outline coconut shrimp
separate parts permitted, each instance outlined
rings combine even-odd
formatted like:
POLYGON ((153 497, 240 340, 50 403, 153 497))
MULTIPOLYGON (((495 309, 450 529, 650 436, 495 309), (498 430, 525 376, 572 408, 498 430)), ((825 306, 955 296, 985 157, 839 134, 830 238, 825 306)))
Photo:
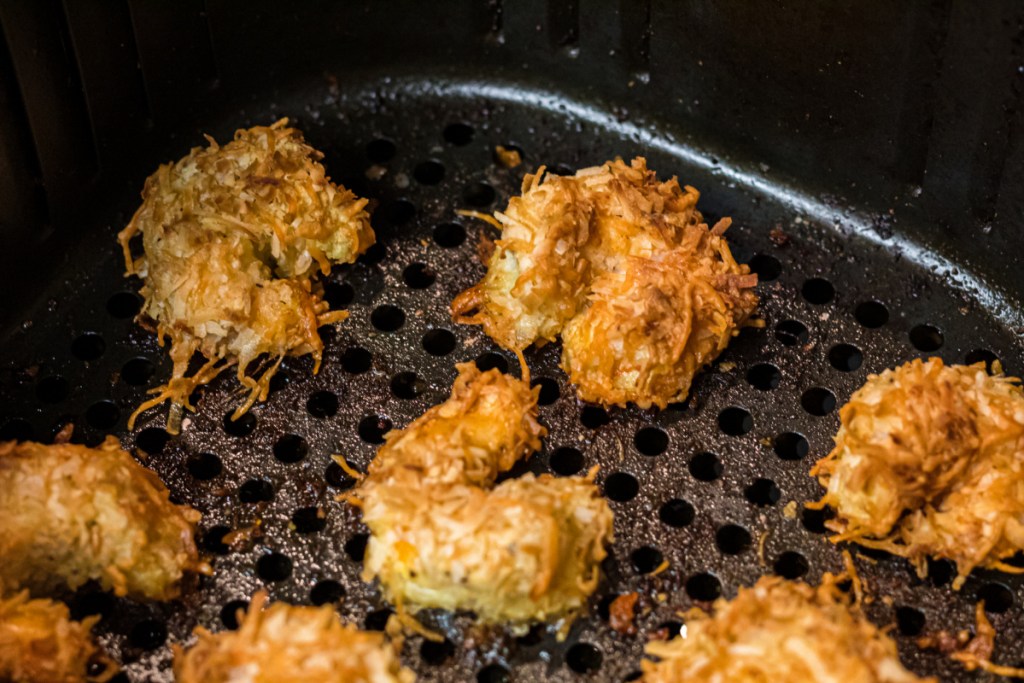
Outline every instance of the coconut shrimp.
POLYGON ((613 405, 664 406, 687 397, 694 374, 717 357, 753 314, 758 300, 753 291, 758 277, 734 259, 723 235, 732 221, 725 219, 709 228, 696 207, 700 192, 691 187, 681 187, 676 179, 660 182, 641 157, 628 164, 618 160, 582 170, 572 177, 545 175, 544 169, 525 177, 521 195, 510 200, 507 210, 485 218, 502 231, 482 281, 457 297, 451 306, 455 321, 479 325, 502 347, 518 352, 533 344, 542 344, 562 338, 562 365, 584 400, 613 405))
POLYGON ((115 437, 110 437, 96 449, 74 444, 0 443, 0 558, 0 578, 7 586, 29 588, 35 594, 51 594, 64 586, 74 589, 92 579, 118 595, 164 601, 179 596, 185 572, 206 572, 209 567, 199 559, 194 539, 195 526, 201 515, 191 507, 170 503, 169 492, 159 478, 122 449, 115 437))
POLYGON ((178 162, 163 165, 145 182, 142 204, 119 237, 124 252, 127 274, 142 277, 144 303, 138 320, 155 331, 161 344, 169 338, 173 367, 171 379, 133 413, 129 427, 140 412, 171 400, 170 431, 177 431, 182 408, 194 409, 189 400, 194 389, 233 365, 247 396, 234 413, 235 419, 268 394, 270 381, 284 356, 314 355, 314 373, 319 367, 323 346, 317 327, 342 321, 347 313, 329 310, 315 274, 328 274, 332 264, 350 263, 375 241, 366 210, 367 201, 330 181, 319 161, 323 155, 305 142, 301 133, 283 119, 271 126, 237 131, 233 141, 221 146, 208 136, 208 148, 196 148, 178 162), (133 259, 130 241, 141 233, 143 256, 133 259), (189 362, 198 351, 207 361, 189 376, 189 362))
POLYGON ((402 611, 430 607, 471 610, 485 623, 510 622, 514 630, 534 621, 561 619, 567 624, 594 591, 612 532, 612 513, 590 477, 525 476, 495 485, 496 477, 537 449, 546 430, 537 422, 537 389, 493 369, 482 373, 472 364, 462 364, 449 399, 428 411, 403 430, 389 433, 366 477, 350 500, 359 505, 371 534, 365 558, 364 580, 378 578, 386 596, 402 611))
POLYGON ((414 683, 415 675, 400 665, 396 647, 386 641, 382 633, 362 631, 341 623, 335 610, 329 604, 320 607, 294 606, 277 602, 265 608, 267 597, 265 592, 259 592, 254 597, 237 630, 212 633, 200 627, 196 629, 197 643, 186 650, 175 645, 174 671, 176 683, 230 683, 244 679, 248 683, 302 683, 309 681, 328 683, 414 683))
POLYGON ((716 600, 710 615, 696 608, 687 614, 684 637, 649 644, 645 650, 658 661, 644 660, 641 665, 644 683, 708 683, 722 681, 741 683, 760 683, 764 681, 800 681, 810 683, 938 683, 935 679, 923 679, 904 668, 899 658, 895 641, 865 617, 854 599, 836 586, 837 579, 827 573, 818 588, 776 577, 762 577, 752 588, 741 588, 735 600, 716 600))
POLYGON ((978 566, 1017 572, 1021 570, 1001 561, 1024 549, 1024 474, 1019 463, 1024 453, 1024 395, 1016 378, 987 374, 985 364, 947 366, 937 357, 926 361, 919 359, 870 377, 840 411, 841 426, 830 454, 815 464, 811 472, 828 491, 817 506, 832 505, 838 515, 828 523, 836 542, 847 540, 908 558, 922 577, 926 574, 928 557, 947 558, 957 563, 958 575, 953 584, 958 589, 972 570, 978 566))

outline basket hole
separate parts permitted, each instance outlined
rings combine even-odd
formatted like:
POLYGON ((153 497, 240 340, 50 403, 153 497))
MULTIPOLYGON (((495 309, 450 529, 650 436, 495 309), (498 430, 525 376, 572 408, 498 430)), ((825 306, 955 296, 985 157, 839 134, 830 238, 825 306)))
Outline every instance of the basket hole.
POLYGON ((148 384, 155 373, 155 366, 149 359, 142 357, 138 357, 127 361, 122 367, 120 375, 121 379, 129 385, 138 386, 148 384))
POLYGON ((384 444, 385 436, 392 428, 392 421, 383 416, 371 415, 365 417, 359 422, 358 429, 358 434, 363 441, 373 444, 384 444))
POLYGON ((99 616, 104 620, 113 613, 116 607, 116 601, 112 594, 105 592, 89 592, 87 593, 80 593, 73 596, 69 605, 70 615, 73 620, 79 621, 91 616, 99 616))
POLYGON ((164 645, 168 636, 168 630, 166 625, 163 621, 156 619, 145 619, 135 624, 131 629, 128 635, 128 639, 129 643, 132 647, 147 651, 156 649, 164 645))
POLYGON ((443 131, 443 139, 454 146, 464 146, 468 144, 472 141, 474 134, 474 128, 466 123, 458 122, 447 124, 443 131))
POLYGON ((478 683, 510 683, 511 679, 510 672, 507 668, 498 664, 491 664, 486 666, 477 673, 476 679, 478 683))
POLYGON ((324 299, 329 305, 332 310, 344 309, 350 305, 354 298, 354 288, 348 282, 328 282, 324 287, 324 299))
POLYGON ((1014 600, 1012 591, 1006 586, 1000 583, 990 582, 981 586, 977 592, 977 601, 984 601, 984 607, 986 612, 997 614, 1005 613, 1013 606, 1014 600))
POLYGON ((805 281, 802 287, 801 292, 805 300, 812 304, 820 305, 828 303, 833 300, 835 293, 834 287, 828 280, 821 278, 812 278, 805 281))
POLYGON ((538 398, 538 405, 550 405, 556 402, 560 396, 560 391, 558 383, 553 379, 545 377, 539 377, 532 380, 531 386, 540 388, 538 398))
POLYGON ((70 392, 70 383, 63 377, 59 375, 54 375, 43 378, 39 381, 36 388, 36 394, 39 400, 45 403, 58 403, 66 399, 70 392))
POLYGON ((692 523, 695 517, 695 509, 690 503, 682 499, 670 499, 663 504, 659 510, 659 518, 664 524, 676 528, 682 528, 687 526, 692 523))
POLYGON ((255 416, 250 412, 243 414, 236 420, 232 418, 233 412, 228 412, 223 419, 223 428, 225 432, 231 436, 238 437, 243 437, 252 433, 256 429, 257 420, 255 416))
POLYGON ((584 465, 584 456, 578 449, 571 447, 561 447, 554 451, 549 458, 549 466, 554 473, 561 476, 571 476, 576 474, 582 470, 584 465))
POLYGON ((809 453, 809 443, 803 435, 793 432, 785 432, 776 436, 773 443, 773 447, 774 451, 778 457, 784 460, 796 461, 801 460, 809 453))
POLYGON ((751 431, 754 425, 753 419, 750 413, 741 407, 733 407, 729 407, 720 412, 718 419, 718 424, 721 431, 727 435, 736 436, 741 436, 751 431))
POLYGON ((306 407, 309 414, 314 417, 319 418, 324 418, 333 417, 337 412, 339 408, 339 400, 337 395, 332 392, 324 390, 313 393, 307 400, 306 407))
POLYGON ((692 576, 687 580, 685 588, 687 594, 692 600, 706 602, 710 602, 715 600, 721 596, 722 588, 721 584, 717 577, 709 573, 699 573, 692 576))
POLYGON ((171 437, 164 429, 153 427, 149 427, 141 431, 136 438, 136 447, 144 453, 150 455, 156 455, 161 454, 171 437))
POLYGON ((207 452, 203 452, 189 458, 186 466, 189 473, 193 478, 201 481, 205 481, 213 479, 220 475, 223 471, 223 467, 221 459, 215 454, 207 452))
POLYGON ((114 402, 109 400, 104 400, 91 404, 86 411, 86 420, 89 425, 97 429, 104 430, 108 429, 116 425, 120 417, 120 410, 114 402))
POLYGON ((746 377, 747 381, 758 390, 767 391, 777 388, 781 380, 781 373, 778 367, 769 363, 762 363, 752 366, 748 371, 746 377))
POLYGON ((405 371, 397 374, 391 379, 390 388, 392 394, 399 399, 408 400, 414 399, 421 395, 425 390, 427 386, 426 381, 419 377, 415 372, 405 371))
POLYGON ((591 429, 597 429, 609 423, 611 418, 603 407, 588 405, 582 408, 580 415, 580 420, 584 427, 591 429))
POLYGON ((766 254, 756 254, 750 260, 748 264, 752 272, 758 276, 759 282, 773 281, 778 278, 782 270, 782 266, 778 259, 766 254))
POLYGON ((644 427, 637 431, 634 438, 634 444, 637 450, 642 454, 648 456, 657 456, 662 454, 667 450, 669 442, 668 434, 663 430, 656 427, 644 427))
POLYGON ((460 246, 466 239, 466 232, 462 225, 455 223, 444 223, 436 226, 433 232, 433 238, 436 244, 443 248, 455 248, 460 246))
POLYGON ((580 674, 589 674, 597 671, 601 668, 603 661, 603 656, 600 650, 592 644, 586 643, 576 643, 569 648, 565 656, 566 665, 573 671, 580 674))
POLYGON ((723 472, 723 467, 721 462, 716 454, 709 452, 701 452, 692 457, 689 463, 689 470, 692 476, 700 481, 710 482, 720 478, 723 472))
POLYGON ((681 637, 683 624, 677 621, 667 621, 659 624, 657 631, 660 633, 664 633, 666 637, 665 640, 673 640, 679 637, 681 637))
POLYGON ((370 141, 366 146, 366 155, 369 160, 374 163, 384 163, 390 161, 395 155, 397 150, 396 146, 391 140, 381 138, 370 141))
POLYGON ((784 346, 794 346, 806 344, 809 339, 809 332, 807 327, 801 322, 794 320, 783 320, 776 325, 775 332, 776 337, 784 346))
POLYGON ((273 453, 276 459, 284 463, 295 463, 300 461, 308 454, 309 450, 307 441, 301 436, 294 434, 285 434, 276 441, 273 447, 273 453))
POLYGON ((352 488, 355 484, 357 480, 352 477, 336 462, 331 462, 325 470, 325 479, 330 486, 340 490, 346 490, 352 488))
POLYGON ((922 631, 926 621, 925 615, 919 610, 913 607, 905 606, 900 606, 895 609, 895 616, 898 629, 900 633, 905 636, 918 636, 922 631))
POLYGON ((401 328, 405 322, 405 314, 402 309, 392 305, 387 304, 379 306, 373 310, 370 317, 371 323, 375 328, 383 332, 394 332, 401 328))
POLYGON ((416 213, 415 207, 410 201, 403 199, 396 199, 383 203, 373 214, 374 222, 387 227, 395 227, 404 225, 413 219, 416 213))
POLYGON ((476 358, 475 363, 478 369, 482 372, 486 372, 492 369, 496 369, 502 373, 507 373, 509 368, 508 360, 501 354, 496 352, 486 352, 476 358))
POLYGON ((889 319, 889 312, 885 305, 877 301, 866 301, 857 305, 854 312, 854 316, 858 323, 865 328, 874 329, 881 327, 887 323, 889 319))
POLYGON ((431 159, 417 164, 413 172, 413 176, 420 184, 427 185, 435 185, 441 182, 445 174, 445 167, 440 161, 431 159))
POLYGON ((652 546, 642 546, 631 553, 631 563, 635 571, 640 574, 649 574, 655 571, 664 561, 663 555, 660 550, 652 546))
POLYGON ((828 531, 824 523, 833 516, 833 512, 827 509, 814 509, 803 507, 801 514, 801 523, 806 530, 812 533, 819 534, 823 534, 828 531))
POLYGON ((88 332, 79 336, 73 341, 71 349, 73 355, 78 359, 84 361, 90 361, 99 358, 105 351, 106 345, 104 339, 99 333, 92 332, 88 332))
POLYGON ((638 481, 634 476, 624 472, 615 472, 606 479, 604 486, 604 493, 610 499, 617 502, 627 502, 635 498, 639 491, 640 486, 638 481))
POLYGON ((411 264, 404 269, 402 276, 406 285, 414 289, 424 289, 430 287, 436 280, 436 272, 429 266, 423 263, 416 262, 411 264))
POLYGON ((463 190, 462 196, 465 203, 471 206, 482 208, 489 206, 496 200, 496 192, 492 186, 484 182, 475 182, 466 186, 463 190))
POLYGON ((746 551, 750 546, 752 542, 752 538, 749 532, 741 526, 733 524, 728 524, 721 527, 716 531, 715 538, 716 545, 723 554, 732 555, 737 555, 746 551))
POLYGON ((227 555, 230 551, 230 547, 224 543, 224 539, 227 534, 231 532, 230 527, 223 525, 215 525, 206 531, 203 535, 200 544, 203 549, 210 553, 218 555, 227 555))
POLYGON ((422 660, 428 664, 436 666, 444 663, 454 655, 455 651, 455 646, 450 640, 446 639, 441 642, 437 642, 426 640, 422 643, 420 650, 420 656, 422 660))
POLYGON ((1000 360, 996 354, 989 350, 985 349, 977 349, 970 352, 965 355, 965 364, 971 365, 984 362, 988 373, 993 373, 993 364, 1000 360))
POLYGON ((297 509, 293 513, 291 519, 297 533, 302 534, 310 534, 322 531, 326 526, 327 521, 325 511, 321 508, 317 506, 310 506, 297 509))
POLYGON ((108 313, 114 318, 123 319, 133 318, 141 308, 143 300, 139 295, 133 292, 125 291, 114 293, 109 299, 106 305, 108 313))
POLYGON ((237 630, 244 615, 249 606, 249 601, 242 599, 237 599, 228 602, 222 608, 220 612, 220 619, 225 628, 232 630, 237 630))
POLYGON ((806 558, 800 553, 793 551, 786 551, 778 556, 773 565, 773 569, 774 573, 784 578, 792 580, 800 578, 807 574, 809 570, 809 564, 806 558))
POLYGON ((849 372, 854 371, 861 367, 863 360, 863 353, 855 346, 846 343, 833 346, 830 350, 828 355, 830 364, 836 369, 845 372, 849 372))
POLYGON ((272 394, 282 391, 291 383, 291 379, 288 373, 279 369, 271 378, 269 384, 269 393, 272 394))
POLYGON ((390 618, 395 613, 390 608, 382 608, 368 613, 364 621, 365 630, 382 632, 384 631, 390 618))
POLYGON ((267 582, 279 582, 287 579, 292 575, 293 564, 292 560, 287 556, 281 553, 275 551, 262 556, 257 560, 256 567, 257 575, 263 580, 267 582))
POLYGON ((5 423, 0 430, 0 441, 24 441, 31 440, 34 434, 34 430, 29 422, 22 418, 14 418, 5 423))
POLYGON ((262 479, 250 479, 242 484, 239 488, 239 500, 243 503, 252 504, 272 501, 275 496, 275 491, 273 486, 269 481, 262 479))
POLYGON ((348 348, 342 355, 340 359, 341 364, 344 371, 350 374, 361 374, 366 372, 370 369, 372 362, 372 354, 367 350, 359 346, 348 348))
POLYGON ((345 588, 338 581, 328 579, 319 581, 314 585, 310 592, 310 601, 315 606, 321 606, 327 604, 333 604, 341 602, 344 598, 346 594, 345 588))
POLYGON ((347 555, 355 562, 363 562, 368 541, 368 534, 363 533, 354 535, 345 543, 344 548, 347 555))
POLYGON ((827 389, 819 387, 814 387, 805 391, 801 397, 801 404, 805 411, 810 414, 816 416, 825 416, 832 412, 836 406, 836 398, 834 394, 827 389))
POLYGON ((928 578, 931 583, 936 586, 943 586, 951 582, 957 573, 955 562, 945 559, 928 559, 928 578))
POLYGON ((577 173, 575 167, 565 163, 555 163, 550 169, 550 173, 554 175, 565 176, 573 176, 577 173))
POLYGON ((371 266, 377 265, 384 261, 388 255, 387 248, 383 242, 376 242, 367 248, 365 252, 357 258, 357 262, 364 265, 371 266))
POLYGON ((912 345, 918 350, 924 352, 932 352, 937 350, 942 347, 944 340, 943 336, 940 330, 934 326, 926 324, 918 325, 911 329, 909 336, 912 345))
POLYGON ((441 357, 446 356, 454 350, 456 343, 456 339, 451 331, 441 328, 429 330, 425 333, 422 339, 422 346, 424 350, 432 356, 441 357))
POLYGON ((781 491, 773 480, 765 478, 757 478, 745 489, 744 494, 747 500, 755 505, 762 506, 770 506, 775 504, 781 499, 781 491))

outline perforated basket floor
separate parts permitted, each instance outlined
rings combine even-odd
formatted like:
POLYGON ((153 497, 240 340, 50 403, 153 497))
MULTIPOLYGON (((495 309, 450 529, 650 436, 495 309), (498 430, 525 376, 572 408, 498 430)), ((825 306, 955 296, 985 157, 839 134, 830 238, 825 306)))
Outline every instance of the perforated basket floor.
MULTIPOLYGON (((224 420, 239 398, 227 376, 205 388, 180 437, 167 438, 162 410, 149 411, 129 433, 125 417, 170 370, 165 352, 135 322, 137 282, 123 280, 115 234, 137 203, 143 177, 125 179, 123 197, 52 290, 48 303, 7 336, 0 354, 0 437, 50 440, 62 425, 74 421, 76 442, 95 443, 108 433, 144 453, 177 498, 202 510, 202 545, 216 571, 176 603, 144 605, 84 589, 70 599, 76 616, 101 612, 98 636, 124 667, 123 681, 170 681, 171 643, 185 643, 197 623, 215 630, 232 627, 234 610, 260 587, 290 603, 334 602, 345 619, 379 630, 389 614, 375 587, 359 580, 366 531, 353 510, 334 496, 354 484, 330 458, 338 452, 363 471, 388 427, 400 427, 447 395, 458 362, 469 360, 518 372, 514 361, 475 329, 451 324, 447 303, 485 271, 476 254, 481 237, 495 237, 488 225, 456 216, 456 208, 494 209, 516 193, 523 173, 543 163, 563 172, 614 157, 643 154, 662 176, 676 175, 704 192, 700 206, 710 220, 731 214, 733 251, 760 274, 764 329, 747 329, 695 384, 690 402, 663 411, 609 410, 579 404, 558 367, 558 345, 526 354, 535 380, 542 384, 541 418, 550 430, 543 449, 526 463, 529 470, 567 475, 600 465, 599 479, 615 513, 616 541, 590 612, 561 644, 540 626, 525 637, 476 628, 469 618, 430 612, 426 622, 448 635, 442 646, 409 637, 402 657, 423 681, 623 681, 636 674, 645 640, 682 619, 678 613, 774 572, 815 582, 823 571, 841 569, 840 551, 825 540, 822 515, 801 508, 821 493, 806 471, 830 446, 840 406, 871 372, 934 353, 951 362, 999 357, 1010 373, 1020 372, 1021 347, 1013 334, 969 297, 948 286, 952 276, 917 263, 897 240, 857 230, 823 202, 795 203, 772 191, 770 168, 750 176, 651 129, 587 107, 508 87, 435 82, 430 88, 400 79, 337 91, 327 82, 211 121, 205 130, 224 140, 232 130, 288 115, 326 155, 332 177, 379 203, 373 218, 380 244, 353 266, 335 269, 325 285, 332 307, 350 309, 350 319, 326 333, 323 369, 313 377, 309 358, 286 360, 271 396, 236 424, 224 420), (607 604, 616 594, 639 592, 638 635, 620 636, 608 626, 607 604), (525 164, 509 171, 496 163, 494 146, 520 148, 525 164), (259 521, 260 534, 229 550, 222 537, 259 521)), ((974 601, 984 596, 999 635, 996 659, 1020 665, 1021 582, 1001 574, 978 572, 959 593, 950 590, 951 567, 938 562, 927 582, 918 580, 903 560, 858 552, 857 564, 877 598, 868 611, 877 624, 895 623, 902 656, 913 670, 951 681, 975 680, 934 652, 920 652, 911 641, 919 632, 970 627, 974 601)), ((168 157, 179 157, 202 140, 199 132, 168 143, 168 157)))

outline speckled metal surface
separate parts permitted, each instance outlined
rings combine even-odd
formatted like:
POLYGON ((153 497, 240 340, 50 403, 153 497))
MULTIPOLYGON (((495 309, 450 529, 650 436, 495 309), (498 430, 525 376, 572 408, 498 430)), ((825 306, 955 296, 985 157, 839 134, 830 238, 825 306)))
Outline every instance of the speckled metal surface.
MULTIPOLYGON (((525 463, 530 470, 568 473, 600 464, 599 481, 612 501, 617 537, 591 610, 561 643, 542 627, 519 639, 503 631, 478 629, 469 617, 428 612, 425 622, 447 634, 444 646, 409 637, 402 656, 422 681, 623 681, 638 671, 644 642, 688 608, 775 571, 817 582, 822 572, 841 568, 841 557, 822 532, 821 517, 801 507, 822 493, 807 473, 812 462, 827 452, 838 421, 836 408, 873 372, 934 351, 950 363, 996 354, 1011 373, 1022 371, 1020 340, 972 296, 950 285, 952 274, 932 271, 895 238, 860 229, 832 202, 802 198, 772 184, 770 169, 731 167, 624 112, 608 113, 493 84, 484 92, 471 83, 422 85, 370 79, 338 90, 328 81, 211 121, 206 129, 222 139, 233 129, 289 115, 325 153, 329 174, 376 201, 375 224, 380 245, 351 267, 336 268, 326 282, 329 299, 352 316, 325 335, 324 367, 313 377, 309 358, 287 360, 269 398, 235 426, 224 419, 239 399, 235 381, 226 375, 200 391, 198 408, 178 437, 166 439, 163 410, 151 410, 128 432, 125 417, 170 370, 165 351, 132 321, 138 283, 123 279, 114 235, 134 207, 143 178, 133 178, 63 280, 55 283, 48 304, 7 334, 0 356, 0 435, 49 441, 64 423, 75 422, 75 440, 93 443, 109 432, 146 457, 177 497, 202 510, 203 547, 216 570, 174 603, 146 606, 84 589, 70 599, 76 615, 100 612, 99 636, 132 681, 170 681, 171 643, 187 644, 194 625, 225 629, 225 607, 265 587, 274 599, 303 603, 333 599, 344 618, 379 629, 387 613, 377 589, 359 580, 365 533, 354 510, 334 497, 352 483, 330 459, 336 452, 365 470, 383 429, 402 426, 447 395, 458 362, 474 359, 517 369, 478 329, 453 325, 446 310, 450 299, 484 273, 476 249, 491 227, 456 215, 456 208, 492 210, 517 192, 522 173, 539 165, 574 168, 641 153, 662 176, 676 175, 704 192, 700 205, 709 218, 732 215, 731 242, 739 259, 757 265, 765 328, 747 329, 695 384, 690 402, 661 412, 581 406, 558 366, 558 345, 527 353, 533 379, 544 384, 541 418, 551 431, 542 450, 525 463), (632 591, 640 593, 638 635, 617 635, 606 622, 609 598, 632 591), (508 170, 495 163, 498 144, 521 148, 525 164, 508 170), (230 549, 220 541, 226 531, 254 527, 260 530, 230 549)), ((876 597, 868 612, 879 625, 892 623, 908 666, 948 681, 976 680, 936 653, 917 650, 914 633, 970 627, 976 597, 987 596, 998 632, 996 659, 1015 665, 1022 639, 1020 581, 981 571, 958 593, 949 587, 949 567, 936 566, 933 578, 920 582, 902 560, 858 553, 857 565, 876 597)), ((168 141, 169 156, 181 156, 201 137, 168 141)))

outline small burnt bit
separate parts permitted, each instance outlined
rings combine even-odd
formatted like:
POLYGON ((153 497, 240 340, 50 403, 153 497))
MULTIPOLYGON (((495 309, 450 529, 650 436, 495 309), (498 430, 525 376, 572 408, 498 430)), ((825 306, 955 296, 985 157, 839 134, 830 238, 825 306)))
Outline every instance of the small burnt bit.
MULTIPOLYGON (((817 582, 823 572, 842 569, 841 555, 821 531, 824 515, 801 509, 822 493, 806 472, 830 447, 840 407, 870 373, 934 352, 949 362, 999 357, 1010 373, 1020 372, 1021 347, 1012 334, 974 305, 962 313, 963 297, 905 259, 797 215, 769 195, 724 185, 720 176, 632 140, 620 130, 588 125, 585 133, 547 99, 473 101, 420 88, 380 97, 380 83, 353 84, 335 104, 324 105, 324 92, 302 91, 281 106, 215 122, 185 135, 167 158, 184 155, 204 131, 226 140, 232 130, 288 115, 324 153, 328 174, 389 209, 374 221, 380 246, 351 266, 337 266, 324 282, 329 299, 352 314, 326 340, 322 369, 313 377, 310 358, 286 359, 268 401, 256 405, 241 425, 223 419, 239 401, 234 380, 226 375, 197 392, 198 408, 178 437, 163 432, 166 409, 148 411, 130 433, 124 421, 150 387, 168 378, 171 365, 151 334, 133 323, 138 282, 123 280, 113 235, 134 208, 142 176, 116 201, 85 252, 45 298, 57 303, 27 314, 33 325, 4 332, 0 378, 0 437, 48 440, 69 420, 77 425, 73 440, 95 445, 109 432, 144 456, 175 496, 204 512, 200 529, 215 575, 194 580, 179 602, 144 606, 83 589, 72 603, 104 615, 96 631, 131 681, 170 681, 170 643, 185 643, 196 624, 215 630, 234 626, 236 613, 258 588, 295 604, 330 603, 351 623, 382 629, 389 607, 359 576, 366 534, 355 510, 334 498, 354 483, 330 456, 342 454, 352 469, 365 472, 384 429, 404 426, 448 394, 457 362, 477 360, 519 372, 513 358, 495 347, 478 329, 451 323, 447 303, 484 273, 476 257, 478 242, 497 236, 488 224, 456 215, 457 208, 493 211, 517 191, 523 174, 542 162, 552 167, 580 168, 619 155, 646 154, 650 167, 707 191, 700 207, 710 216, 733 215, 730 241, 738 259, 759 265, 764 328, 746 328, 712 368, 697 376, 690 400, 663 411, 581 406, 559 367, 558 344, 526 352, 532 376, 542 389, 541 419, 551 432, 529 470, 562 474, 600 466, 598 478, 616 514, 616 541, 591 608, 559 643, 545 626, 518 638, 503 628, 478 628, 468 616, 427 611, 423 620, 448 638, 440 649, 409 636, 402 657, 422 681, 624 681, 637 671, 646 637, 678 621, 677 613, 775 572, 817 582), (600 604, 636 593, 635 636, 601 618, 600 604), (525 164, 511 171, 493 162, 493 146, 515 139, 525 152, 525 164), (775 225, 785 232, 785 246, 771 235, 775 225)), ((936 627, 969 628, 976 594, 999 595, 997 660, 1023 640, 1021 580, 985 572, 954 594, 941 574, 918 581, 903 561, 885 556, 857 561, 874 596, 867 613, 880 625, 892 623, 905 660, 915 671, 955 682, 979 679, 912 643, 916 635, 936 627)))

